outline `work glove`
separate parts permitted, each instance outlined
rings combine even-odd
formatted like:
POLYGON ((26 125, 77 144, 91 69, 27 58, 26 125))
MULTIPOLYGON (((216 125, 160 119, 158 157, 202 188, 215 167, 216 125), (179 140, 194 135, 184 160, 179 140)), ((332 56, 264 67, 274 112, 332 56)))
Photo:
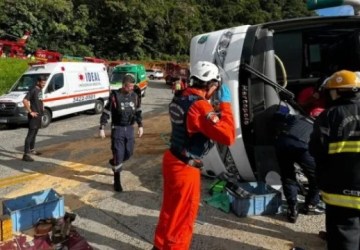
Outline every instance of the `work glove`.
POLYGON ((143 133, 143 127, 139 127, 138 130, 138 136, 139 138, 142 137, 143 133))
POLYGON ((218 92, 218 98, 220 102, 229 102, 230 104, 231 100, 231 95, 230 90, 228 86, 224 84, 222 84, 218 92))
POLYGON ((103 140, 106 136, 105 135, 105 133, 104 129, 100 129, 99 131, 99 135, 103 140))

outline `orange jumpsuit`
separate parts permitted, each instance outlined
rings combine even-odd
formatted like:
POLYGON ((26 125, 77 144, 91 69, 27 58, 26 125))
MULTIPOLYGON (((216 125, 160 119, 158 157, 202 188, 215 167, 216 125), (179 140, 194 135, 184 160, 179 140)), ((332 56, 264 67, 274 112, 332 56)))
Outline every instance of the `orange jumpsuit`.
MULTIPOLYGON (((163 186, 164 190, 163 195, 163 202, 157 227, 155 233, 154 246, 160 250, 184 250, 189 249, 193 232, 194 223, 197 216, 200 200, 201 178, 199 169, 188 165, 177 158, 168 150, 164 153, 163 160, 163 186)), ((189 134, 201 133, 210 139, 225 145, 231 145, 235 140, 235 130, 233 117, 230 103, 220 103, 221 117, 219 117, 215 114, 212 106, 207 100, 197 100, 188 110, 186 127, 189 134)), ((197 95, 204 98, 204 91, 192 88, 187 88, 182 95, 197 95)))

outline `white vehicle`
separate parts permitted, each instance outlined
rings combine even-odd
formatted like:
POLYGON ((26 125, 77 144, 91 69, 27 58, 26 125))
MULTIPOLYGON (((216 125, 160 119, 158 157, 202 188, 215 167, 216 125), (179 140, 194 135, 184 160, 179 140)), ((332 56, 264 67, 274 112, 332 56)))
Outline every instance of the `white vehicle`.
MULTIPOLYGON (((315 86, 320 79, 342 69, 360 71, 360 16, 339 16, 337 17, 317 17, 303 18, 253 25, 244 25, 199 35, 192 38, 190 52, 191 66, 200 60, 213 62, 221 68, 222 83, 228 85, 232 93, 232 105, 236 127, 236 143, 229 147, 217 144, 204 159, 204 175, 215 176, 223 172, 236 175, 243 181, 261 180, 273 184, 279 184, 278 166, 272 140, 268 132, 271 117, 281 101, 288 103, 299 112, 301 112, 295 101, 299 91, 309 86, 315 86)), ((317 1, 308 1, 315 5, 317 1)), ((354 7, 359 10, 359 5, 354 7)))
POLYGON ((11 124, 19 124, 27 122, 27 112, 23 106, 22 101, 26 94, 36 83, 39 76, 45 76, 47 80, 42 92, 42 100, 45 108, 42 123, 42 127, 47 127, 50 123, 52 119, 70 114, 89 110, 93 110, 97 114, 102 112, 105 104, 109 96, 109 80, 105 65, 100 63, 64 62, 54 62, 56 63, 36 64, 31 66, 12 87, 8 93, 0 97, 0 123, 11 124))
POLYGON ((161 70, 155 69, 147 69, 146 72, 146 76, 151 80, 158 79, 162 79, 164 76, 163 72, 161 70))

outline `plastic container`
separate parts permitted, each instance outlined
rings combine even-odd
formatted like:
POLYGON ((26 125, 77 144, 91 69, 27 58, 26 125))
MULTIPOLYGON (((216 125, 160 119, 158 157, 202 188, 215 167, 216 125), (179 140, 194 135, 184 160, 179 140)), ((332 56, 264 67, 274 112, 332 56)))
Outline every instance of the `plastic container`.
POLYGON ((235 194, 228 192, 231 204, 231 209, 237 216, 242 217, 258 215, 269 215, 278 213, 281 206, 282 205, 281 192, 262 182, 247 182, 245 183, 238 183, 238 187, 239 187, 245 191, 247 195, 243 197, 235 196, 235 194))
POLYGON ((22 231, 31 228, 35 224, 41 219, 54 218, 59 218, 64 216, 64 198, 57 193, 52 189, 45 190, 18 197, 13 199, 5 200, 3 202, 3 213, 11 216, 12 224, 12 228, 14 232, 22 231))

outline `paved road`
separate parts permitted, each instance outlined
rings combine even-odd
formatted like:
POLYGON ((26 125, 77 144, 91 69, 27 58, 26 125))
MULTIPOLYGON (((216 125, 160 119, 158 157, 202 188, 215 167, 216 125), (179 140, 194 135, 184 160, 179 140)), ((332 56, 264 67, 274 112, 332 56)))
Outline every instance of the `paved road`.
MULTIPOLYGON (((127 163, 122 175, 125 186, 125 193, 114 193, 111 186, 112 177, 111 170, 103 164, 109 159, 109 141, 96 138, 98 131, 99 115, 81 114, 54 121, 49 127, 39 132, 37 146, 44 154, 31 163, 21 161, 24 139, 27 131, 25 127, 0 131, 0 198, 9 198, 52 187, 65 198, 66 209, 78 215, 74 223, 78 230, 91 244, 96 249, 113 250, 151 249, 153 234, 158 217, 162 193, 161 160, 162 154, 166 148, 166 136, 170 129, 168 117, 166 113, 167 106, 172 96, 170 88, 164 82, 152 81, 143 102, 144 115, 146 124, 143 138, 136 141, 137 144, 134 157, 127 163)), ((314 235, 324 226, 324 216, 300 216, 297 224, 287 223, 282 215, 268 217, 260 216, 240 219, 233 214, 228 214, 206 205, 202 200, 191 248, 193 250, 231 250, 246 249, 250 250, 263 249, 286 250, 298 245, 306 249, 324 249, 324 243, 314 235)), ((203 179, 202 196, 207 196, 208 187, 212 180, 203 179)))
MULTIPOLYGON (((0 130, 0 199, 5 199, 9 197, 14 197, 17 193, 22 194, 31 193, 31 189, 40 190, 51 187, 57 190, 60 188, 55 185, 42 185, 45 187, 40 189, 42 177, 48 173, 51 177, 57 174, 60 176, 65 175, 69 170, 78 168, 77 163, 67 163, 67 155, 62 155, 61 150, 56 151, 50 160, 46 155, 36 157, 36 161, 30 163, 21 161, 23 150, 24 141, 27 131, 25 125, 14 129, 5 129, 3 126, 0 130), (67 166, 63 170, 53 173, 55 165, 57 168, 67 166), (27 186, 27 183, 35 183, 40 188, 27 186)), ((75 223, 86 237, 96 249, 145 249, 149 247, 152 232, 148 232, 149 238, 143 242, 136 239, 140 236, 127 226, 120 226, 121 230, 113 230, 119 222, 117 216, 116 209, 110 208, 108 211, 107 206, 117 206, 118 200, 113 198, 113 193, 110 187, 99 200, 90 205, 84 204, 72 206, 71 210, 78 214, 78 218, 75 223), (115 239, 125 237, 123 245, 115 239), (101 211, 93 207, 98 206, 105 207, 101 211), (100 221, 106 222, 100 226, 98 225, 100 221), (98 218, 99 221, 94 220, 91 218, 98 218), (111 235, 110 238, 104 235, 111 235)), ((93 138, 98 134, 99 121, 100 115, 82 113, 54 120, 49 127, 40 130, 37 139, 36 147, 41 151, 54 145, 65 145, 71 142, 79 141, 79 146, 86 148, 81 141, 87 138, 93 138)), ((145 97, 142 102, 142 106, 144 118, 156 116, 157 114, 165 111, 172 96, 169 86, 165 85, 165 81, 150 81, 145 97)), ((76 186, 76 190, 69 190, 73 195, 65 194, 70 192, 64 191, 65 201, 72 204, 83 203, 80 200, 81 195, 89 190, 88 185, 80 181, 81 184, 76 186)), ((109 146, 103 149, 108 156, 109 146)), ((109 126, 105 129, 109 132, 109 126)), ((79 164, 80 168, 84 164, 79 164)))
MULTIPOLYGON (((89 137, 98 131, 100 115, 96 115, 81 113, 79 114, 57 119, 52 122, 48 128, 41 129, 37 137, 37 141, 36 146, 41 148, 56 143, 65 142, 70 139, 79 139, 89 137)), ((33 164, 26 164, 20 161, 23 151, 24 140, 28 129, 24 126, 21 126, 15 129, 10 129, 0 128, 0 178, 8 177, 23 172, 37 171, 42 167, 35 163, 33 164)), ((168 104, 172 96, 170 87, 165 84, 165 81, 150 81, 145 98, 143 98, 142 105, 143 112, 145 117, 148 116, 155 115, 160 112, 166 110, 168 104)))

